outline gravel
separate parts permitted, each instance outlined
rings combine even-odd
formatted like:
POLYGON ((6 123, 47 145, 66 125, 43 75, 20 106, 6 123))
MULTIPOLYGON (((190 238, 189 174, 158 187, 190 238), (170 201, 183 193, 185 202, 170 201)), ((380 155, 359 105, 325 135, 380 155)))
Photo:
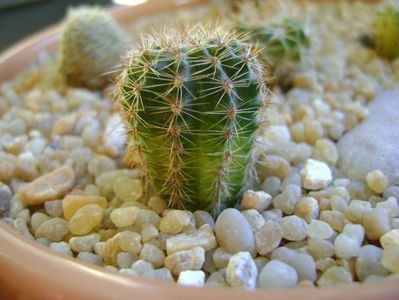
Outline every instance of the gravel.
MULTIPOLYGON (((393 168, 397 162, 369 153, 374 147, 386 155, 390 151, 374 117, 379 108, 374 99, 380 91, 391 89, 398 85, 398 60, 389 63, 377 57, 373 51, 357 42, 357 37, 371 29, 376 9, 368 4, 344 2, 337 11, 335 4, 319 4, 311 2, 304 4, 308 9, 293 6, 292 14, 308 23, 314 33, 310 58, 299 64, 292 74, 292 87, 286 92, 274 87, 268 114, 269 127, 259 134, 256 145, 258 185, 244 192, 236 208, 227 208, 217 216, 201 210, 193 212, 168 208, 167 200, 152 194, 141 179, 142 171, 132 167, 125 155, 127 143, 126 131, 107 91, 93 91, 77 88, 59 89, 49 85, 48 64, 54 63, 52 57, 43 65, 34 66, 14 82, 3 83, 0 89, 0 217, 24 236, 66 255, 128 275, 198 286, 256 288, 269 289, 302 286, 328 287, 388 278, 399 272, 399 188, 393 168), (352 133, 367 137, 371 131, 367 127, 374 128, 369 148, 355 147, 347 141, 352 133), (361 168, 356 164, 360 161, 367 167, 361 168)), ((390 92, 384 92, 382 102, 390 92)))

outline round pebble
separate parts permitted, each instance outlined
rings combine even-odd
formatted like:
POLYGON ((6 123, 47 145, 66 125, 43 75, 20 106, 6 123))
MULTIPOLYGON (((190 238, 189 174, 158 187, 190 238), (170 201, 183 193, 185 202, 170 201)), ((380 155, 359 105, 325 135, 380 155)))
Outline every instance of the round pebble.
POLYGON ((100 206, 96 204, 88 204, 79 209, 73 216, 69 221, 69 226, 70 230, 73 234, 80 235, 84 235, 88 233, 95 227, 101 223, 104 213, 104 209, 100 206))
POLYGON ((220 246, 224 248, 231 253, 236 253, 242 251, 247 251, 250 253, 254 253, 255 249, 255 245, 254 236, 250 225, 241 213, 237 210, 232 208, 228 208, 220 213, 216 221, 215 226, 215 232, 217 240, 220 246))
POLYGON ((297 285, 298 280, 298 276, 294 268, 285 263, 278 260, 272 260, 265 265, 261 271, 259 275, 258 282, 258 287, 265 289, 292 288, 297 285))

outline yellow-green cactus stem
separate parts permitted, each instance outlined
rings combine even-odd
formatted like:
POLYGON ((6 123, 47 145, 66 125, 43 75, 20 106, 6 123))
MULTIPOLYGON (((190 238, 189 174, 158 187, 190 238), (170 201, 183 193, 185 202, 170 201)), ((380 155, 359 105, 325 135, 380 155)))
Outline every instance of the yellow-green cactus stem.
POLYGON ((390 60, 395 58, 399 56, 399 6, 387 5, 382 11, 378 13, 376 20, 375 29, 375 41, 376 51, 380 56, 390 60))
POLYGON ((150 38, 145 42, 142 50, 131 52, 118 84, 119 100, 130 134, 132 155, 139 155, 143 158, 145 172, 160 196, 168 200, 171 207, 190 209, 204 209, 215 212, 225 207, 234 205, 253 171, 253 159, 252 150, 255 133, 261 120, 259 116, 264 103, 266 90, 263 78, 263 67, 257 60, 250 45, 242 41, 233 34, 218 28, 206 29, 198 26, 193 29, 186 29, 183 33, 178 31, 165 33, 156 38, 150 38))

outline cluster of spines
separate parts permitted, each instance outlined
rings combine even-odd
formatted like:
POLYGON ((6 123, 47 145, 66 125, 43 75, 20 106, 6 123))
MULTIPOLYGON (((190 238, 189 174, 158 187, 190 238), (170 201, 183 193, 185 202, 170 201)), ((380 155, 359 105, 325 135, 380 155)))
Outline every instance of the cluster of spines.
POLYGON ((375 30, 375 40, 376 52, 381 56, 387 59, 393 59, 399 56, 399 5, 395 5, 391 4, 386 6, 383 10, 379 12, 376 19, 375 30))
POLYGON ((145 174, 154 184, 157 191, 169 200, 169 206, 192 209, 199 208, 217 211, 226 206, 232 205, 248 177, 251 166, 251 151, 254 133, 260 121, 259 112, 265 93, 262 65, 258 63, 250 45, 243 42, 233 34, 219 29, 197 28, 164 33, 159 37, 145 40, 143 49, 131 53, 124 71, 119 81, 120 101, 131 135, 131 153, 141 158, 145 174))

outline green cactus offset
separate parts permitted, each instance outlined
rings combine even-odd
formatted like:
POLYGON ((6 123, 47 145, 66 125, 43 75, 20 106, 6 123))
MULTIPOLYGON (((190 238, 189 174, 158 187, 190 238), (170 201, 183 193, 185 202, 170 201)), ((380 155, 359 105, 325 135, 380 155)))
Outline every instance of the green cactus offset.
POLYGON ((168 201, 170 207, 189 209, 204 209, 215 212, 225 207, 233 205, 251 176, 253 160, 252 150, 256 128, 263 123, 261 117, 267 92, 263 77, 263 69, 250 45, 242 41, 233 34, 218 28, 207 29, 196 25, 193 29, 171 31, 145 41, 143 49, 131 52, 118 84, 119 101, 131 137, 130 154, 143 158, 143 168, 158 194, 168 201))
POLYGON ((58 70, 61 76, 68 85, 86 87, 92 89, 102 88, 113 80, 116 74, 116 66, 120 65, 120 58, 127 49, 128 39, 125 33, 108 12, 100 8, 84 6, 69 10, 62 34, 61 45, 58 70))
POLYGON ((289 59, 295 61, 299 61, 303 58, 304 50, 310 46, 310 42, 308 36, 306 35, 302 24, 294 20, 286 19, 283 22, 259 27, 250 27, 240 23, 237 27, 238 32, 245 34, 248 34, 249 38, 252 42, 257 43, 264 51, 262 52, 266 61, 272 64, 281 59, 289 59))
POLYGON ((399 56, 399 5, 387 5, 382 11, 378 13, 376 20, 375 27, 375 41, 376 51, 380 56, 390 60, 395 58, 399 56))

